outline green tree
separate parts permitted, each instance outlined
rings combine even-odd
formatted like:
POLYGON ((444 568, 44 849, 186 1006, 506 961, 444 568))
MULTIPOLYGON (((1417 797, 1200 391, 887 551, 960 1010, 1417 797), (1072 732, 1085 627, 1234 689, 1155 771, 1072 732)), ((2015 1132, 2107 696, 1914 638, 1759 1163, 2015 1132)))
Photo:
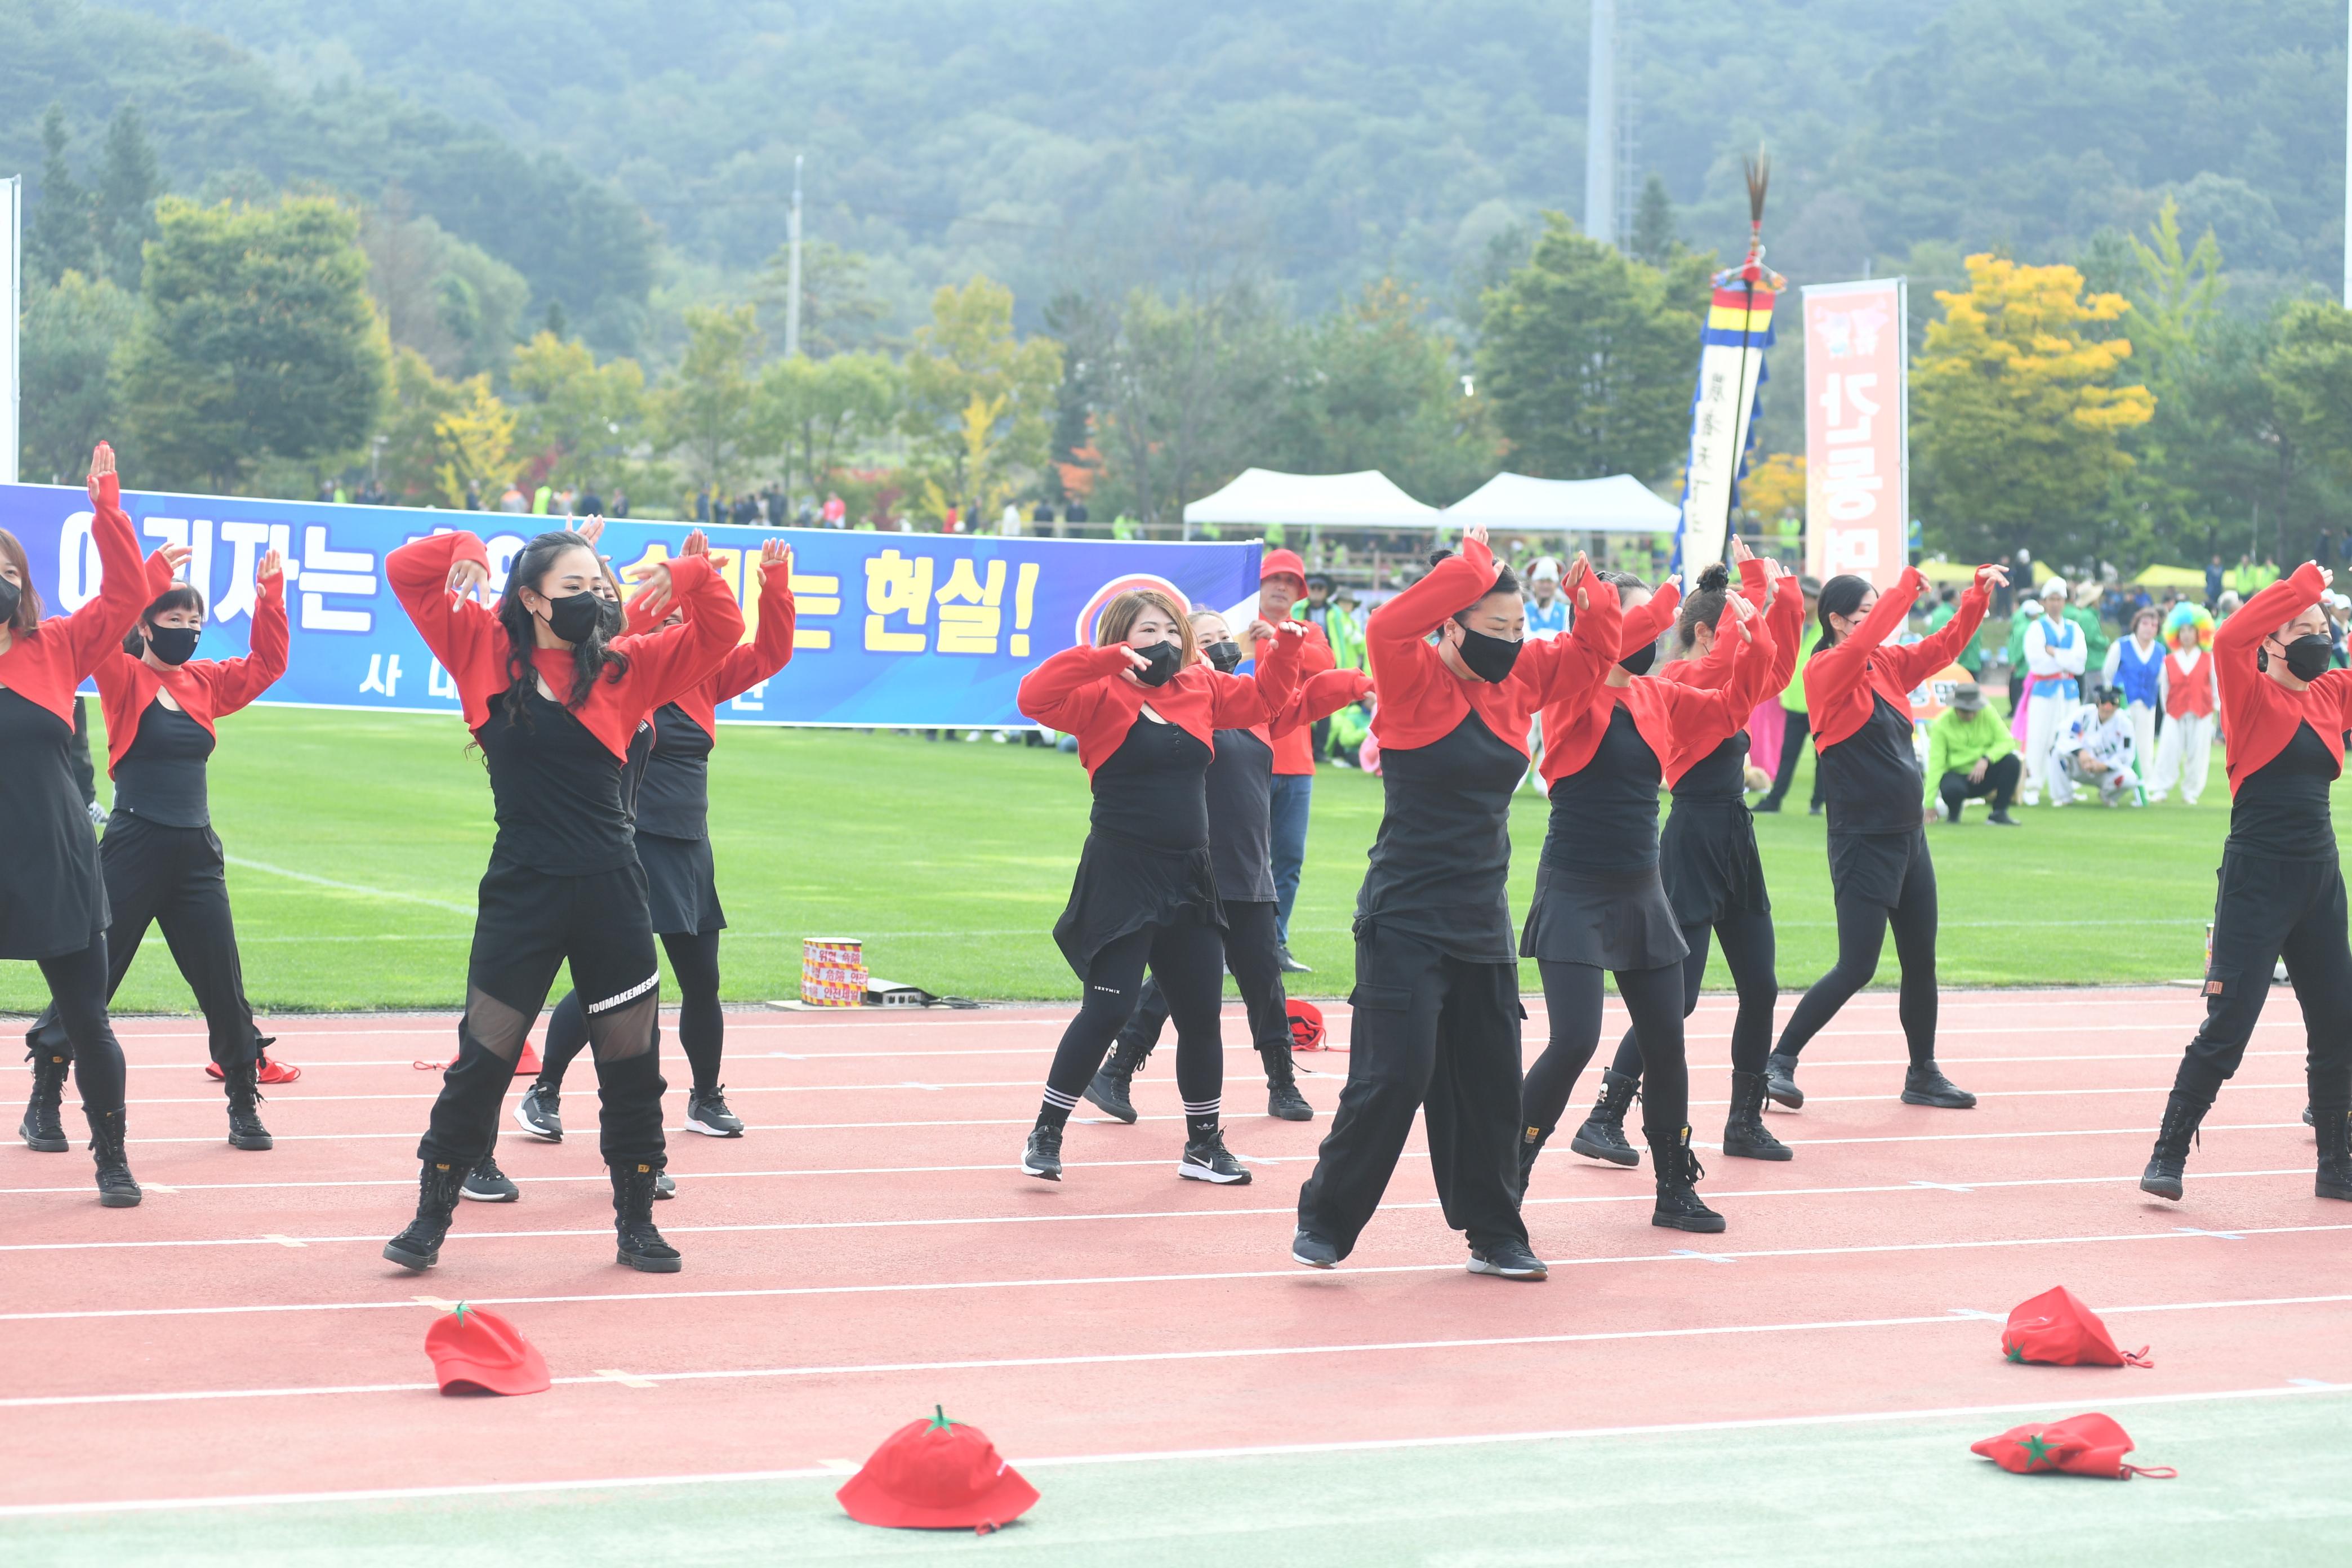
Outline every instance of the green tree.
MULTIPOLYGON (((802 285, 801 352, 812 359, 822 360, 870 342, 889 306, 870 286, 871 258, 825 239, 803 242, 802 285)), ((790 272, 788 244, 771 256, 759 272, 755 299, 772 321, 782 321, 788 304, 790 272)))
POLYGON ((1273 437, 1265 424, 1296 384, 1297 335, 1252 280, 1240 277, 1215 283, 1197 278, 1171 300, 1153 289, 1133 289, 1116 316, 1094 326, 1111 328, 1110 336, 1080 354, 1097 362, 1106 482, 1099 499, 1105 511, 1132 511, 1148 528, 1177 524, 1183 506, 1252 462, 1273 462, 1273 437))
POLYGON ((475 245, 450 235, 430 217, 415 214, 409 194, 395 184, 362 216, 359 240, 370 261, 370 289, 384 316, 392 342, 420 351, 439 375, 462 377, 488 371, 496 378, 505 376, 530 287, 521 274, 475 245))
POLYGON ((93 208, 93 236, 109 279, 135 294, 142 278, 143 245, 157 236, 154 204, 162 190, 158 163, 136 107, 127 102, 118 109, 108 128, 93 208))
POLYGON ((1666 266, 1681 245, 1676 233, 1673 204, 1663 177, 1655 172, 1648 174, 1636 205, 1627 252, 1636 259, 1655 267, 1666 266))
POLYGON ((2145 385, 2115 385, 2134 345, 2112 328, 2132 307, 2116 293, 2084 295, 2081 274, 2068 266, 2032 267, 1981 253, 1968 258, 1969 289, 1937 291, 1946 314, 1930 324, 1912 374, 1912 446, 1917 510, 1927 523, 1928 542, 1967 559, 1995 559, 2024 542, 2041 558, 2074 562, 2113 550, 2110 486, 2133 466, 2120 437, 2151 420, 2156 401, 2145 385))
POLYGON ((1683 253, 1663 268, 1624 257, 1554 212, 1528 262, 1485 296, 1476 384, 1507 447, 1507 463, 1518 471, 1551 478, 1580 479, 1625 472, 1648 481, 1667 475, 1687 447, 1693 370, 1707 290, 1708 257, 1683 253))
POLYGON ((761 449, 783 455, 782 484, 787 495, 814 491, 827 485, 843 453, 856 441, 875 438, 887 432, 897 418, 900 388, 899 372, 886 356, 858 352, 815 361, 803 354, 771 363, 761 374, 757 421, 761 429, 761 449))
POLYGON ((550 462, 550 482, 562 485, 609 474, 620 451, 636 446, 643 438, 647 400, 642 369, 633 359, 616 359, 598 366, 585 342, 541 332, 515 353, 509 375, 517 415, 516 439, 521 451, 550 462))
POLYGON ((66 483, 86 459, 93 441, 112 432, 117 406, 109 365, 135 313, 136 300, 111 283, 69 270, 55 285, 31 280, 26 291, 20 337, 22 471, 29 479, 66 483))
POLYGON ((167 196, 158 204, 159 236, 149 249, 139 312, 119 358, 123 413, 139 470, 162 483, 227 489, 263 458, 310 461, 352 450, 372 429, 388 381, 390 347, 366 291, 366 261, 356 242, 357 215, 327 198, 296 198, 268 207, 205 206, 167 196))
POLYGON ((41 130, 44 161, 41 181, 24 246, 26 272, 35 280, 54 284, 69 269, 92 277, 98 274, 98 252, 92 237, 90 194, 74 178, 68 162, 68 139, 62 106, 52 102, 43 116, 41 130))
POLYGON ((2324 467, 2340 482, 2352 483, 2352 311, 2328 299, 2308 299, 2291 303, 2277 319, 2276 344, 2269 354, 2263 379, 2274 400, 2279 434, 2307 458, 2324 467))
MULTIPOLYGON (((383 441, 382 469, 389 492, 414 504, 464 504, 463 481, 455 499, 445 497, 440 470, 448 457, 439 427, 441 421, 459 409, 465 395, 460 387, 438 375, 423 354, 412 348, 395 347, 393 353, 390 390, 378 435, 383 441)), ((490 484, 502 484, 509 475, 502 468, 478 476, 490 484)))
POLYGON ((1011 492, 1023 474, 1041 468, 1047 458, 1062 366, 1061 346, 1042 335, 1021 340, 1013 333, 1012 290, 982 275, 975 275, 965 287, 943 286, 933 295, 931 321, 918 329, 903 364, 905 385, 902 421, 919 468, 953 501, 971 500, 991 509, 1011 492))
POLYGON ((726 489, 757 453, 752 449, 759 431, 753 415, 759 389, 751 369, 763 342, 753 304, 727 308, 696 308, 685 312, 689 339, 685 356, 657 399, 659 438, 665 447, 681 451, 687 460, 688 481, 726 489))

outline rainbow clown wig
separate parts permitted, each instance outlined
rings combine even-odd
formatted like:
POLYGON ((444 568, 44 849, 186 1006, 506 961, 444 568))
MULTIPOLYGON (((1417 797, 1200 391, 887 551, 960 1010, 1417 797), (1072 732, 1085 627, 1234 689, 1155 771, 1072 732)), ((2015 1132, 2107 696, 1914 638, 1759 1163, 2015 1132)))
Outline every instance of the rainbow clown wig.
POLYGON ((2175 605, 2164 622, 2164 641, 2176 650, 2185 647, 2181 635, 2185 628, 2195 626, 2200 647, 2211 647, 2215 624, 2210 612, 2203 606, 2183 602, 2175 605))

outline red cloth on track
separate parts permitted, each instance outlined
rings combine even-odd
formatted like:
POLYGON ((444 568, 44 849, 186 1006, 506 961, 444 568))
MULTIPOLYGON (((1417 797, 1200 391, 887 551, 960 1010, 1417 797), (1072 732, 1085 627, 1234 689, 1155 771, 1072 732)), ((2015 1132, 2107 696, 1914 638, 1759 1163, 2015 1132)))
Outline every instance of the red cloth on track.
POLYGON ((2102 1320, 2063 1287, 2055 1287, 2013 1308, 2004 1329, 2000 1347, 2011 1362, 2069 1365, 2152 1366, 2146 1345, 2135 1353, 2119 1351, 2102 1320))
POLYGON ((2058 1422, 2027 1424, 1971 1445, 1971 1452, 1990 1458, 2012 1474, 2059 1472, 2127 1479, 2136 1475, 2171 1479, 2178 1473, 2170 1468, 2136 1467, 2124 1463, 2123 1457, 2136 1447, 2119 1424, 2103 1414, 2092 1413, 2058 1422))

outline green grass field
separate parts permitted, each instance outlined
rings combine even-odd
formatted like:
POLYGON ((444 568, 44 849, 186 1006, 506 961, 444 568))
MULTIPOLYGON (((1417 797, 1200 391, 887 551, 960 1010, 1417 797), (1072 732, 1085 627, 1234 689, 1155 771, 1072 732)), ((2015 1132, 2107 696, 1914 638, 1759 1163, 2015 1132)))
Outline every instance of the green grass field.
MULTIPOLYGON (((934 742, 902 734, 728 728, 713 763, 713 813, 721 891, 732 925, 723 948, 727 996, 747 1001, 795 995, 802 936, 861 936, 874 973, 943 993, 993 999, 1075 997, 1077 984, 1049 939, 1086 830, 1087 783, 1075 756, 1011 744, 934 742)), ((457 1005, 478 879, 493 835, 487 778, 455 720, 259 708, 225 722, 212 767, 213 816, 227 849, 248 990, 263 1011, 457 1005)), ((1940 976, 1946 984, 2044 984, 2163 981, 2199 973, 2228 802, 2218 756, 2204 804, 2111 812, 2095 805, 2030 811, 2017 831, 1984 826, 1979 806, 1963 825, 1931 829, 1941 894, 1940 976)), ((1351 968, 1349 918, 1381 804, 1379 781, 1329 767, 1318 777, 1306 874, 1293 922, 1293 949, 1316 970, 1294 989, 1304 995, 1345 994, 1351 968)), ((1821 821, 1799 810, 1757 821, 1775 903, 1783 985, 1803 985, 1828 965, 1834 942, 1821 821)), ((118 1003, 122 1012, 186 1011, 191 1000, 158 935, 152 933, 118 1003)), ((1546 823, 1547 802, 1530 790, 1515 811, 1514 905, 1524 909, 1546 823)), ((31 964, 0 965, 0 1010, 28 1011, 47 998, 31 964)))

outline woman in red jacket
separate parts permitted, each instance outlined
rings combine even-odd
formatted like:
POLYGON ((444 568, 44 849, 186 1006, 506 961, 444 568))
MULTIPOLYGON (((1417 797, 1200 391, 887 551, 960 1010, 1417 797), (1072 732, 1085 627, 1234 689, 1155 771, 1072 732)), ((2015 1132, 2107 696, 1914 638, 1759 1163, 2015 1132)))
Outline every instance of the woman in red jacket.
POLYGON ((2178 1201, 2189 1149, 2222 1082, 2233 1076, 2267 996, 2274 964, 2283 956, 2307 1026, 2307 1095, 2317 1140, 2316 1196, 2352 1201, 2352 1043, 2343 1018, 2352 1001, 2352 947, 2347 947, 2346 892, 2329 808, 2330 787, 2342 772, 2345 731, 2352 728, 2352 670, 2331 668, 2331 639, 2320 602, 2333 574, 2309 562, 2287 578, 2265 588, 2219 626, 2212 648, 2226 736, 2225 768, 2232 796, 2230 831, 2223 848, 2204 994, 2208 1015, 2178 1071, 2141 1190, 2178 1201))
POLYGON ((567 964, 583 997, 602 1088, 604 1155, 612 1180, 619 1262, 646 1272, 677 1272, 681 1262, 650 1219, 656 1183, 665 1163, 657 1052, 658 979, 645 876, 636 859, 621 779, 629 744, 645 714, 705 681, 740 637, 744 624, 732 595, 703 558, 681 558, 641 573, 653 613, 674 598, 688 610, 686 625, 609 642, 607 613, 593 587, 603 570, 591 543, 574 531, 541 533, 515 555, 495 612, 470 596, 488 576, 485 546, 469 531, 432 535, 393 551, 384 563, 393 590, 452 679, 489 775, 499 832, 481 886, 458 1047, 420 1144, 420 1196, 415 1219, 384 1247, 386 1259, 415 1270, 436 1264, 462 1184, 473 1163, 489 1151, 500 1104, 520 1051, 558 970, 567 964))
POLYGON ((1522 1281, 1546 1278, 1522 1223, 1516 1146, 1521 1093, 1518 975, 1507 889, 1510 802, 1528 766, 1529 720, 1540 707, 1573 707, 1589 695, 1620 651, 1618 595, 1578 557, 1561 589, 1577 608, 1570 636, 1528 642, 1517 580, 1492 557, 1484 528, 1471 528, 1459 555, 1442 555, 1421 580, 1381 606, 1365 626, 1371 675, 1381 699, 1372 726, 1381 747, 1384 812, 1355 913, 1356 970, 1348 1082, 1314 1173, 1300 1191, 1293 1260, 1328 1268, 1349 1255, 1379 1204, 1424 1101, 1433 1177, 1448 1226, 1467 1235, 1470 1272, 1522 1281))
MULTIPOLYGON (((1269 724, 1218 730, 1205 781, 1213 870, 1227 924, 1223 955, 1247 1014, 1253 1042, 1267 1074, 1269 1116, 1290 1121, 1312 1121, 1314 1110, 1297 1086, 1284 979, 1278 889, 1272 861, 1272 801, 1280 742, 1303 733, 1318 721, 1360 700, 1370 690, 1370 679, 1360 670, 1328 668, 1307 675, 1280 715, 1269 724)), ((1129 1090, 1133 1077, 1152 1052, 1170 1015, 1165 993, 1155 976, 1145 982, 1134 1014, 1119 1031, 1115 1047, 1084 1093, 1089 1101, 1124 1123, 1137 1120, 1129 1090)), ((1221 614, 1202 609, 1190 616, 1202 659, 1217 671, 1231 672, 1245 655, 1221 614)), ((1316 644, 1308 637, 1301 649, 1312 657, 1316 644)))
POLYGON ((1838 935, 1837 963, 1801 998, 1766 1064, 1766 1090, 1775 1101, 1794 1107, 1804 1101, 1793 1074, 1801 1049, 1874 974, 1890 925, 1901 970, 1898 1015, 1908 1046, 1909 1064, 1901 1098, 1905 1103, 1954 1109, 1972 1108, 1976 1098, 1949 1082, 1935 1062, 1937 905, 1934 869, 1924 829, 1923 786, 1907 697, 1911 689, 1951 663, 1983 619, 1991 590, 2007 583, 2002 567, 1980 566, 1952 620, 1915 645, 1891 646, 1926 580, 1907 565, 1895 587, 1883 595, 1863 577, 1841 574, 1825 584, 1818 602, 1822 637, 1803 673, 1828 819, 1828 849, 1838 935))
MULTIPOLYGON (((1684 965, 1684 1018, 1696 1008, 1710 942, 1721 949, 1737 989, 1738 1009, 1731 1037, 1732 1100, 1721 1146, 1727 1156, 1782 1161, 1793 1155, 1762 1123, 1763 1076, 1777 1006, 1776 938, 1764 874, 1744 793, 1748 739, 1745 727, 1706 752, 1689 744, 1689 732, 1675 734, 1676 753, 1665 761, 1664 781, 1674 795, 1674 808, 1659 836, 1660 877, 1690 954, 1684 965)), ((1676 647, 1684 656, 1654 671, 1657 678, 1707 688, 1723 684, 1735 642, 1714 634, 1728 587, 1728 573, 1720 565, 1708 569, 1676 619, 1676 647)), ((1803 628, 1804 600, 1773 562, 1756 558, 1735 538, 1743 596, 1765 615, 1773 653, 1767 693, 1783 690, 1792 674, 1803 628)), ((1640 1159, 1622 1133, 1622 1122, 1641 1082, 1643 1056, 1636 1031, 1630 1027, 1621 1041, 1593 1112, 1575 1132, 1569 1147, 1577 1153, 1631 1166, 1640 1159)))
MULTIPOLYGON (((1650 677, 1655 640, 1625 648, 1597 689, 1542 710, 1546 747, 1542 768, 1551 803, 1550 819, 1519 954, 1538 962, 1549 1020, 1550 1042, 1526 1077, 1519 1168, 1523 1185, 1601 1035, 1604 977, 1612 974, 1633 1024, 1647 1076, 1643 1129, 1653 1153, 1656 1189, 1653 1225, 1690 1231, 1720 1232, 1726 1225, 1695 1193, 1701 1170, 1689 1147, 1683 972, 1689 951, 1660 876, 1656 796, 1671 763, 1706 755, 1740 730, 1767 689, 1775 649, 1748 600, 1724 596, 1718 584, 1711 602, 1722 618, 1717 635, 1731 650, 1730 679, 1719 690, 1650 677)), ((1648 586, 1629 574, 1600 574, 1633 608, 1650 598, 1648 586)))
MULTIPOLYGON (((248 656, 226 661, 194 659, 206 612, 202 591, 173 578, 187 550, 169 545, 148 562, 148 589, 156 595, 117 651, 97 667, 115 794, 99 856, 109 903, 107 997, 110 1003, 152 924, 157 923, 207 1023, 210 1055, 223 1079, 227 1103, 228 1143, 240 1150, 268 1151, 274 1142, 258 1117, 257 1072, 262 1046, 242 984, 241 965, 226 881, 224 850, 208 817, 207 771, 217 720, 249 704, 285 673, 289 637, 280 558, 272 549, 257 563, 248 656)), ((69 1040, 54 1004, 27 1034, 36 1061, 35 1110, 27 1114, 46 1138, 26 1137, 34 1149, 61 1152, 67 1146, 57 1115, 69 1040)))
POLYGON ((1300 634, 1254 622, 1249 633, 1268 649, 1254 679, 1223 673, 1199 660, 1191 622, 1163 594, 1142 590, 1118 595, 1099 613, 1097 646, 1069 647, 1045 660, 1019 684, 1018 707, 1037 723, 1075 734, 1094 796, 1089 826, 1067 907, 1054 929, 1055 939, 1084 985, 1082 1006, 1065 1032, 1047 1076, 1039 1114, 1024 1148, 1021 1168, 1031 1176, 1060 1181, 1063 1130, 1118 1031, 1134 1011, 1147 963, 1159 978, 1178 1031, 1176 1072, 1188 1132, 1179 1176, 1222 1184, 1246 1184, 1250 1174, 1223 1146, 1220 1127, 1223 1067, 1220 1019, 1225 917, 1213 862, 1205 781, 1218 731, 1261 725, 1282 710, 1296 685, 1300 634))
MULTIPOLYGON (((107 1016, 109 908, 97 843, 73 773, 69 755, 76 687, 116 650, 149 598, 135 534, 121 503, 112 450, 102 441, 95 450, 88 485, 101 574, 96 596, 72 615, 42 621, 40 598, 22 547, 13 535, 0 529, 0 823, 5 823, 5 854, 0 854, 0 960, 32 961, 39 965, 69 1041, 75 1074, 89 1128, 100 1199, 103 1206, 134 1207, 142 1196, 124 1153, 124 1058, 107 1016)), ((29 1112, 23 1131, 36 1131, 29 1112)))
MULTIPOLYGON (((715 861, 709 832, 709 758, 717 744, 716 708, 778 674, 792 658, 795 621, 789 547, 781 540, 768 540, 760 557, 759 616, 754 639, 730 651, 713 674, 654 713, 652 748, 635 794, 634 838, 647 881, 652 926, 668 957, 680 991, 678 1038, 691 1072, 685 1127, 709 1137, 740 1137, 744 1126, 727 1103, 719 1076, 722 1058, 724 1017, 719 997, 719 935, 727 923, 715 884, 715 861)), ((577 989, 559 1002, 550 1018, 541 1070, 515 1110, 516 1122, 535 1138, 561 1142, 560 1090, 568 1065, 589 1042, 588 1020, 577 989)), ((678 612, 657 623, 635 601, 626 607, 626 630, 638 636, 682 619, 678 612)), ((708 557, 708 537, 698 529, 688 535, 680 554, 708 557)))

